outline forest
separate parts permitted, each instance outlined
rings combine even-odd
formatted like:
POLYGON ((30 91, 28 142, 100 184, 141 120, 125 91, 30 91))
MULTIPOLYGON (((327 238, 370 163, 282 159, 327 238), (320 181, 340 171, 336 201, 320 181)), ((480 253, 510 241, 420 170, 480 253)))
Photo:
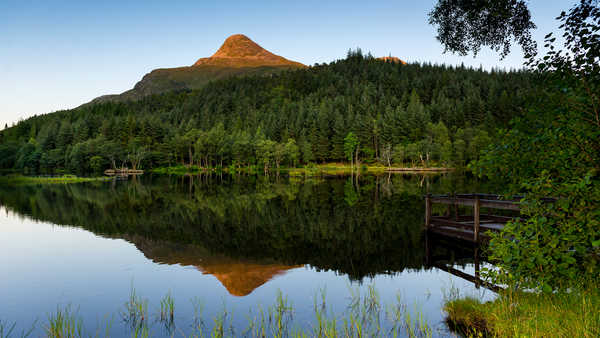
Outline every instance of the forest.
POLYGON ((255 166, 269 170, 277 168, 338 161, 401 166, 463 166, 470 161, 478 159, 480 151, 491 144, 498 130, 507 127, 510 120, 519 114, 535 91, 532 72, 524 71, 488 70, 427 64, 404 64, 380 61, 358 49, 349 51, 345 59, 273 75, 237 77, 212 82, 198 90, 175 91, 146 97, 138 101, 91 103, 72 109, 32 117, 0 131, 0 170, 19 171, 27 174, 54 173, 98 174, 109 168, 149 169, 168 166, 233 167, 255 166))

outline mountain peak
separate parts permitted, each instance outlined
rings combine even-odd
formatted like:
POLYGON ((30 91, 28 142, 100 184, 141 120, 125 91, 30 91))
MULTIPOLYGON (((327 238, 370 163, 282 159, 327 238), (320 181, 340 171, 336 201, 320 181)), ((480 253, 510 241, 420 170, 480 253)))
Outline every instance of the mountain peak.
POLYGON ((398 57, 392 56, 386 56, 382 57, 376 58, 381 61, 395 63, 399 63, 405 65, 408 63, 403 60, 399 59, 398 57))
POLYGON ((235 34, 228 37, 217 51, 210 58, 200 58, 193 66, 207 65, 216 66, 243 67, 272 66, 288 66, 305 67, 302 64, 288 60, 280 56, 274 54, 266 50, 246 36, 242 34, 235 34))
POLYGON ((267 57, 275 56, 275 55, 262 48, 262 47, 243 34, 236 34, 228 37, 216 53, 212 55, 212 58, 248 57, 256 57, 260 56, 267 57))

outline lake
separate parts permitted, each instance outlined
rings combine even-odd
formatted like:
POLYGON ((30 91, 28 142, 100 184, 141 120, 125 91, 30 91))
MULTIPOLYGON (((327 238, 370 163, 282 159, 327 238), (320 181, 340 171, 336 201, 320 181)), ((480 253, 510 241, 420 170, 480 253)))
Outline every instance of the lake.
MULTIPOLYGON (((194 176, 143 176, 126 180, 73 184, 14 186, 0 186, 0 319, 6 329, 16 323, 13 333, 16 337, 33 327, 32 336, 43 336, 50 317, 66 309, 83 324, 85 331, 93 335, 123 337, 135 336, 140 318, 133 319, 126 305, 132 296, 146 307, 143 325, 149 336, 187 336, 201 332, 210 337, 213 329, 222 327, 224 336, 254 336, 262 320, 268 337, 278 328, 272 318, 284 318, 284 327, 310 333, 318 331, 317 314, 342 328, 344 319, 360 322, 368 316, 376 322, 362 322, 365 331, 388 336, 398 323, 393 314, 402 316, 402 337, 419 330, 409 326, 426 323, 432 336, 452 335, 444 322, 443 299, 456 293, 490 299, 495 295, 491 292, 435 267, 441 264, 474 275, 475 248, 457 241, 430 237, 423 231, 424 206, 423 195, 427 193, 492 192, 482 183, 460 174, 426 175, 394 175, 300 179, 281 176, 235 176, 214 174, 194 176), (161 302, 169 294, 174 302, 173 321, 161 317, 161 302)), ((486 257, 478 257, 484 266, 486 257)))

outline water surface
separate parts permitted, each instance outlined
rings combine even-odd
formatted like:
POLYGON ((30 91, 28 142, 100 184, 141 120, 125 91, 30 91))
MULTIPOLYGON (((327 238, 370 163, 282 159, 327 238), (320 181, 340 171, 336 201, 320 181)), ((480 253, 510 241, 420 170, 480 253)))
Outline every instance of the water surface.
POLYGON ((328 308, 341 318, 347 312, 351 294, 376 289, 382 304, 395 304, 399 294, 409 313, 421 315, 433 329, 434 336, 449 336, 441 308, 444 297, 454 289, 483 298, 493 297, 492 293, 435 267, 441 264, 473 274, 475 253, 472 247, 453 241, 428 237, 423 231, 423 193, 488 192, 480 183, 464 176, 447 174, 434 176, 396 175, 308 179, 208 175, 183 177, 149 176, 122 181, 61 185, 0 187, 0 321, 17 324, 17 331, 25 330, 37 320, 35 336, 42 335, 48 316, 56 310, 70 305, 84 321, 86 329, 92 332, 110 322, 110 336, 131 336, 131 327, 123 321, 121 313, 132 289, 147 301, 151 336, 183 335, 192 333, 192 324, 199 319, 209 332, 219 314, 227 311, 230 329, 235 336, 242 335, 249 319, 273 305, 280 291, 293 306, 293 325, 307 331, 314 329, 314 302, 325 294, 328 308), (167 330, 158 320, 160 299, 171 293, 175 301, 175 329, 167 330))

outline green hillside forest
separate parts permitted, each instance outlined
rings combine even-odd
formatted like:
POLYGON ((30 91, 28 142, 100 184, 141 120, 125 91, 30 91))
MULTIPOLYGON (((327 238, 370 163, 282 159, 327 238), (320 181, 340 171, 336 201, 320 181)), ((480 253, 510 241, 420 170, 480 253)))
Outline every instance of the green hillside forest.
POLYGON ((416 166, 448 165, 459 166, 478 157, 479 151, 491 143, 496 129, 503 126, 521 110, 531 92, 532 75, 524 71, 508 71, 475 69, 424 64, 407 64, 380 61, 358 50, 349 52, 345 59, 304 69, 292 70, 269 76, 246 76, 214 81, 200 89, 177 91, 151 96, 135 101, 89 104, 73 109, 32 117, 0 132, 0 169, 14 169, 28 173, 52 173, 58 171, 89 174, 110 168, 123 166, 140 169, 179 165, 218 166, 258 166, 267 170, 281 166, 293 166, 351 159, 366 163, 380 162, 387 165, 416 166))

